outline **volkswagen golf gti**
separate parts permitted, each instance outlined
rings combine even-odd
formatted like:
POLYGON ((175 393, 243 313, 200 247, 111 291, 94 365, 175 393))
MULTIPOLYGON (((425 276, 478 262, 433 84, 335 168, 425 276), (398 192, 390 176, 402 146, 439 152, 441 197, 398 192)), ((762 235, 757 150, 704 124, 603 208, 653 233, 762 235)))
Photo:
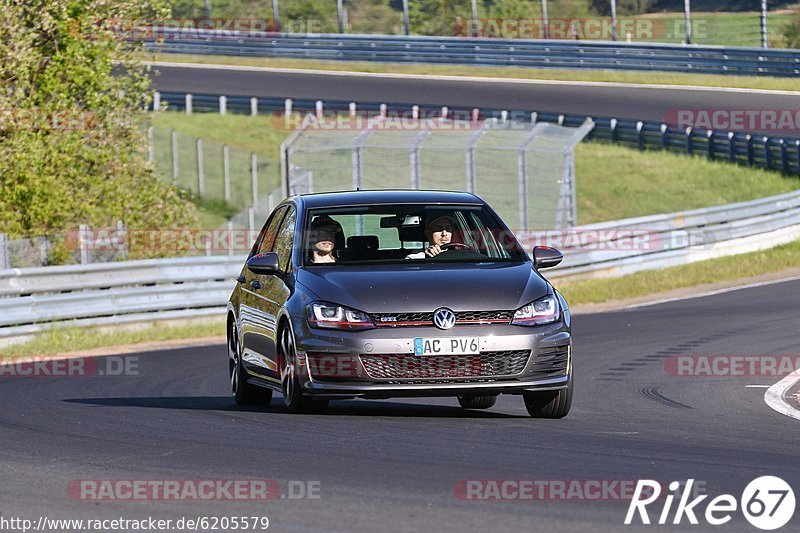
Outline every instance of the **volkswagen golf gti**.
POLYGON ((559 264, 563 255, 551 247, 535 246, 530 257, 493 209, 475 194, 459 192, 382 190, 312 194, 289 197, 272 212, 254 244, 227 305, 227 330, 230 380, 235 401, 241 404, 268 403, 278 390, 289 412, 323 412, 332 399, 451 396, 465 409, 491 408, 499 394, 520 395, 532 417, 561 418, 569 412, 573 393, 571 320, 567 302, 538 271, 559 264))

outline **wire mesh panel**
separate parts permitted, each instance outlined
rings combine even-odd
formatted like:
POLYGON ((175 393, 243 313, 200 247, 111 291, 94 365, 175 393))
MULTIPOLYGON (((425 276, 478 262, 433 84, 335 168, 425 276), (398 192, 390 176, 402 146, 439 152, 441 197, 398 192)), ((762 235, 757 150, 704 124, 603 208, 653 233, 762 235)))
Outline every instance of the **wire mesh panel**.
POLYGON ((518 230, 559 228, 575 224, 574 147, 594 127, 590 119, 577 129, 552 124, 490 119, 484 121, 450 120, 441 118, 413 121, 404 120, 400 126, 385 117, 376 117, 355 128, 298 130, 292 139, 284 144, 284 176, 289 194, 364 189, 433 189, 468 191, 478 194, 497 210, 509 226, 518 230))

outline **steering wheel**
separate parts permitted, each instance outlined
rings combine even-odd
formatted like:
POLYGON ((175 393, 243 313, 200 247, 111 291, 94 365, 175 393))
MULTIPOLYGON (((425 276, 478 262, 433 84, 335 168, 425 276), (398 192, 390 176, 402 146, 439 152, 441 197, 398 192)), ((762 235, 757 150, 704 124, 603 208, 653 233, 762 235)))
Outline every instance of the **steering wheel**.
POLYGON ((444 251, 451 249, 456 250, 463 250, 476 251, 472 246, 462 243, 458 243, 452 242, 440 246, 441 250, 444 251))

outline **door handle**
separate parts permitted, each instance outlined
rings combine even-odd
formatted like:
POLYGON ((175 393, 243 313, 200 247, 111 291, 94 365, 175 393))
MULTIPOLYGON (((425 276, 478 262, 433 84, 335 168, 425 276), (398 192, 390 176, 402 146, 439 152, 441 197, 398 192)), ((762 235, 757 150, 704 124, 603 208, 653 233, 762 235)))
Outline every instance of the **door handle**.
POLYGON ((245 283, 246 281, 246 277, 244 276, 240 276, 236 278, 237 282, 241 283, 245 283))
POLYGON ((259 290, 261 287, 261 285, 259 281, 258 280, 254 280, 250 282, 251 287, 255 290, 259 290))

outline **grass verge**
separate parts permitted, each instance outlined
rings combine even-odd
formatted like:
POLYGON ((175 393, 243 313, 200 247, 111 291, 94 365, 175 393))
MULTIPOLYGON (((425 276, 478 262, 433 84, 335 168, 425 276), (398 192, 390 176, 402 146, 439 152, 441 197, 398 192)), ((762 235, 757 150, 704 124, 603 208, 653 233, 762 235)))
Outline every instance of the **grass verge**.
POLYGON ((541 69, 516 67, 496 67, 465 65, 432 65, 420 64, 324 61, 297 59, 237 57, 228 56, 169 54, 159 54, 154 57, 155 61, 300 69, 362 72, 367 73, 389 73, 417 75, 472 76, 541 80, 607 82, 639 84, 686 85, 772 90, 798 91, 797 81, 792 78, 733 76, 702 74, 600 70, 541 69))
POLYGON ((35 335, 33 339, 23 343, 0 347, 0 359, 27 356, 45 356, 114 346, 174 340, 184 340, 205 337, 225 335, 225 324, 223 319, 218 320, 178 325, 171 325, 155 322, 148 326, 130 330, 119 328, 112 332, 107 328, 88 328, 70 327, 58 328, 35 335))
POLYGON ((644 271, 616 278, 553 282, 572 305, 605 302, 645 296, 671 290, 744 278, 782 271, 800 266, 800 239, 768 250, 712 259, 695 263, 657 270, 644 271))

